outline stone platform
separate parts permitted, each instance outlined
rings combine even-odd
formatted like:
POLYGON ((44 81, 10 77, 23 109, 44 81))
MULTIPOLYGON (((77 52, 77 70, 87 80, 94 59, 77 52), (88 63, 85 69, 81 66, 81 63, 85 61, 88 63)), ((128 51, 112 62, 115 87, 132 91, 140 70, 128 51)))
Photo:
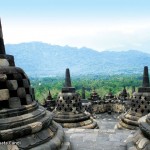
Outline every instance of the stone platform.
POLYGON ((65 129, 66 137, 67 135, 68 141, 70 137, 70 139, 72 150, 126 150, 126 140, 129 135, 131 136, 135 131, 128 130, 126 129, 122 130, 114 129, 115 124, 118 122, 118 118, 117 120, 118 115, 116 114, 108 115, 110 114, 105 113, 96 116, 96 120, 100 128, 101 129, 65 129))

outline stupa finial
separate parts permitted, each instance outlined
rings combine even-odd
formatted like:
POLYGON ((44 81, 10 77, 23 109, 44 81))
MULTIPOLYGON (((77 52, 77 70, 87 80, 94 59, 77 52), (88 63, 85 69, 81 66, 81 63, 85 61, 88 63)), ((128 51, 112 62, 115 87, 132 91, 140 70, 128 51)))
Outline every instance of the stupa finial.
POLYGON ((1 21, 1 17, 0 20, 0 54, 7 54, 5 52, 5 48, 4 44, 3 35, 1 21))
POLYGON ((86 88, 82 87, 82 99, 85 99, 85 89, 86 88))
POLYGON ((141 86, 145 87, 149 87, 149 77, 148 70, 148 66, 146 66, 144 67, 143 78, 143 85, 141 86))
POLYGON ((66 69, 65 80, 65 84, 63 88, 62 89, 63 94, 64 93, 69 92, 75 92, 75 88, 73 86, 72 88, 71 81, 70 72, 69 68, 66 69))
POLYGON ((49 89, 49 96, 51 96, 51 93, 49 89))
POLYGON ((124 85, 123 92, 123 93, 127 93, 126 87, 124 85))
POLYGON ((48 100, 52 100, 53 99, 51 93, 49 89, 48 97, 47 98, 48 100))
POLYGON ((66 69, 65 84, 65 87, 71 87, 71 81, 69 68, 66 69))

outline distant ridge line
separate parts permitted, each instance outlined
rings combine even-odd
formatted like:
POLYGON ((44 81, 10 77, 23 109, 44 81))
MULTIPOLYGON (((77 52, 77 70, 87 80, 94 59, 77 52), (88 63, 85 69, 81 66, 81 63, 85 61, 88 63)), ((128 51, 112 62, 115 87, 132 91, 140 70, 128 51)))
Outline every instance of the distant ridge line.
POLYGON ((14 55, 16 61, 16 65, 22 68, 26 71, 29 76, 46 76, 53 75, 51 76, 63 75, 66 68, 70 68, 72 75, 77 75, 81 74, 82 75, 91 74, 95 75, 100 74, 98 75, 106 74, 110 75, 119 74, 134 74, 142 72, 144 66, 150 66, 150 54, 142 52, 135 50, 122 51, 122 52, 107 51, 99 52, 95 50, 86 47, 80 48, 66 46, 52 45, 47 43, 39 42, 24 42, 26 43, 12 44, 6 44, 6 49, 8 53, 14 55))

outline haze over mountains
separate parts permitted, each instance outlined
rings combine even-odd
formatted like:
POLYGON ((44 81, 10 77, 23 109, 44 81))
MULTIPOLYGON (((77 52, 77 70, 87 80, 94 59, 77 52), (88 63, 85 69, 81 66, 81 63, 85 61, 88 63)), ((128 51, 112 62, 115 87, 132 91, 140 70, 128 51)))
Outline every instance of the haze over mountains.
POLYGON ((80 48, 80 49, 73 47, 66 46, 62 47, 63 46, 52 45, 40 42, 29 42, 31 43, 11 44, 6 44, 6 52, 9 54, 14 55, 16 64, 16 66, 23 68, 28 75, 35 77, 62 75, 64 76, 65 69, 69 67, 72 75, 82 75, 93 74, 97 75, 99 74, 103 75, 124 74, 132 74, 139 73, 141 74, 143 70, 143 66, 147 65, 150 66, 150 54, 149 54, 134 50, 124 51, 120 52, 108 51, 99 52, 88 48, 80 48))

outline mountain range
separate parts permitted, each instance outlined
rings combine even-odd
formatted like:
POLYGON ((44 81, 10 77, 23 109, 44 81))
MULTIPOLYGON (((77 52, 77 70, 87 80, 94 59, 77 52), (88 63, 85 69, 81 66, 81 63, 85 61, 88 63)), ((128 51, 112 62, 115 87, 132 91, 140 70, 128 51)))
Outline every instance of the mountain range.
POLYGON ((28 75, 32 77, 58 76, 65 75, 65 68, 70 68, 72 75, 82 75, 93 74, 97 75, 99 74, 103 75, 124 74, 135 74, 142 73, 144 65, 150 66, 150 54, 141 52, 136 50, 121 51, 119 52, 111 51, 107 51, 99 52, 92 49, 86 48, 87 47, 80 48, 65 46, 51 45, 46 43, 38 42, 28 42, 30 43, 10 44, 6 44, 6 50, 7 54, 14 55, 15 59, 16 66, 23 68, 28 75))

